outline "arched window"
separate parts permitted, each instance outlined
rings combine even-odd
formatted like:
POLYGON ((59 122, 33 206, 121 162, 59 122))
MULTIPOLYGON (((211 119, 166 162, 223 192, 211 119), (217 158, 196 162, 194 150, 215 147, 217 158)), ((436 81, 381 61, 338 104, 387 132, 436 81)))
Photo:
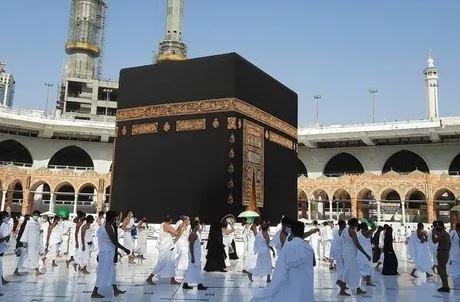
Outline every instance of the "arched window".
POLYGON ((88 184, 79 189, 78 197, 77 210, 80 210, 87 213, 91 212, 92 213, 96 211, 97 201, 97 191, 95 187, 91 184, 88 184))
POLYGON ((405 150, 403 150, 394 154, 388 158, 382 170, 382 174, 392 170, 399 173, 409 173, 417 170, 428 173, 429 171, 428 166, 424 160, 420 156, 413 152, 405 150))
POLYGON ((297 159, 297 176, 299 176, 303 175, 307 177, 308 177, 308 173, 306 168, 303 162, 299 159, 297 159))
POLYGON ((14 140, 7 140, 0 142, 0 164, 4 165, 13 164, 13 165, 31 167, 33 162, 31 155, 27 148, 18 142, 14 140))
POLYGON ((48 168, 57 169, 65 169, 65 168, 81 170, 93 170, 94 166, 93 162, 91 158, 86 151, 76 146, 69 146, 60 150, 53 155, 48 164, 48 168))
POLYGON ((364 169, 362 165, 358 159, 354 156, 348 153, 340 153, 331 158, 326 165, 323 172, 324 175, 330 177, 339 177, 343 175, 348 173, 353 174, 364 173, 364 169))
POLYGON ((452 191, 449 190, 444 188, 437 191, 434 196, 434 202, 435 210, 437 214, 437 220, 442 221, 447 224, 450 220, 450 209, 454 206, 456 205, 456 198, 452 191))
POLYGON ((49 204, 51 197, 51 191, 50 187, 46 182, 42 181, 39 182, 35 183, 31 186, 29 194, 29 202, 34 205, 32 206, 33 210, 38 210, 41 212, 47 212, 49 209, 49 204))
POLYGON ((406 205, 405 203, 406 211, 406 222, 419 222, 428 223, 428 215, 426 201, 426 197, 424 193, 416 189, 409 192, 406 196, 406 205))
POLYGON ((334 193, 333 198, 333 210, 335 210, 336 211, 337 219, 342 219, 347 220, 351 218, 352 217, 351 208, 351 200, 350 195, 346 190, 342 189, 339 189, 334 193))
POLYGON ((458 154, 452 161, 449 167, 449 175, 453 175, 460 176, 460 154, 458 154))
POLYGON ((322 220, 324 219, 328 219, 329 217, 329 197, 325 190, 319 189, 318 189, 313 192, 313 197, 314 199, 309 203, 311 203, 310 208, 311 206, 311 215, 312 219, 322 220))
POLYGON ((381 195, 380 220, 386 222, 391 222, 402 221, 402 216, 401 197, 399 193, 391 188, 384 191, 381 195))
POLYGON ((358 193, 357 204, 358 215, 357 215, 359 219, 366 218, 366 219, 377 220, 377 206, 376 202, 375 197, 372 191, 368 189, 363 189, 358 193))

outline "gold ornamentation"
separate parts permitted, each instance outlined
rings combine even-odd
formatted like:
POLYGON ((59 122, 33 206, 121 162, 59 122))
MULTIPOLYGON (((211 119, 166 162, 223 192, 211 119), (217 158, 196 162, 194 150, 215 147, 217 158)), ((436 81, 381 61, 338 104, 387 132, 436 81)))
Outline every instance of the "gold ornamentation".
POLYGON ((232 178, 230 178, 227 184, 228 189, 233 189, 234 187, 234 182, 232 178))
POLYGON ((266 129, 265 134, 265 138, 268 139, 269 139, 269 133, 266 129))
POLYGON ((232 162, 228 167, 228 172, 229 174, 233 174, 234 172, 234 166, 232 162))
POLYGON ((169 122, 165 122, 164 127, 163 125, 163 130, 166 132, 168 132, 170 129, 171 128, 169 122))
POLYGON ((122 132, 121 132, 124 137, 127 133, 127 129, 126 126, 123 126, 122 128, 122 132))
POLYGON ((180 120, 176 121, 176 131, 180 132, 185 131, 191 131, 202 130, 206 129, 206 119, 201 119, 180 120))
POLYGON ((219 125, 219 120, 216 118, 215 117, 212 124, 214 128, 218 128, 220 124, 219 125))
MULTIPOLYGON (((188 102, 174 103, 122 109, 117 110, 117 121, 120 122, 122 121, 171 116, 203 114, 221 112, 237 112, 269 126, 293 138, 297 138, 297 129, 288 123, 256 107, 236 98, 223 98, 219 99, 213 99, 188 102)), ((237 125, 239 129, 243 126, 240 119, 237 125)))
POLYGON ((234 203, 233 194, 231 193, 230 192, 227 198, 227 202, 228 204, 232 204, 234 203))
POLYGON ((235 117, 228 117, 227 120, 227 129, 237 129, 237 118, 235 117))
POLYGON ((253 190, 255 187, 255 198, 257 207, 263 207, 264 203, 264 136, 265 132, 263 127, 255 123, 249 121, 245 119, 243 123, 243 167, 244 175, 242 183, 242 202, 244 206, 252 206, 253 190))
POLYGON ((133 136, 136 135, 150 134, 157 133, 158 129, 158 123, 146 123, 144 124, 136 124, 132 125, 132 128, 131 133, 133 136))
POLYGON ((231 148, 228 154, 229 158, 233 159, 235 157, 235 153, 233 148, 231 148))
POLYGON ((234 144, 236 140, 235 137, 234 133, 231 133, 229 140, 230 143, 233 144, 234 144))
POLYGON ((273 142, 286 148, 291 150, 295 150, 295 143, 291 140, 284 137, 274 132, 270 131, 269 134, 269 141, 273 142))

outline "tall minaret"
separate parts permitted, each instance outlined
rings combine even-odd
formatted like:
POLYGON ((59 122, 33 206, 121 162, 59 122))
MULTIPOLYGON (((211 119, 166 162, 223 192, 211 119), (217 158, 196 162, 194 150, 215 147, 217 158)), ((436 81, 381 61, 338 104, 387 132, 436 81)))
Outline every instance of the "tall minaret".
POLYGON ((424 70, 425 79, 427 95, 427 99, 428 117, 430 120, 435 119, 439 117, 438 102, 438 92, 439 80, 438 71, 434 64, 434 61, 432 57, 431 49, 429 55, 427 62, 427 66, 424 70))
POLYGON ((168 61, 172 61, 185 60, 187 57, 187 51, 186 46, 182 38, 183 19, 184 9, 184 0, 167 0, 166 19, 166 25, 165 36, 163 40, 159 44, 159 51, 156 59, 157 62, 168 61))

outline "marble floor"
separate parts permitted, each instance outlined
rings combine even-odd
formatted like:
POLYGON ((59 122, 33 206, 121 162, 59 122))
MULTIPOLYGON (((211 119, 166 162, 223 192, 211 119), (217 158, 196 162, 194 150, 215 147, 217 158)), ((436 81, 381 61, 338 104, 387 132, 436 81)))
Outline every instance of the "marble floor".
MULTIPOLYGON (((237 272, 241 269, 239 261, 234 261, 231 273, 204 273, 204 284, 210 288, 206 291, 188 290, 183 290, 181 286, 170 286, 167 280, 161 280, 154 286, 146 285, 144 281, 149 273, 157 256, 153 253, 148 255, 149 260, 135 264, 127 264, 125 260, 117 266, 119 284, 121 289, 127 290, 126 294, 120 297, 112 297, 110 291, 101 291, 106 297, 98 301, 127 301, 131 302, 144 301, 236 301, 240 302, 249 301, 256 292, 267 285, 261 280, 251 283, 246 276, 237 272)), ((402 276, 394 277, 381 276, 377 271, 374 279, 377 285, 373 288, 369 288, 367 294, 359 297, 338 298, 338 291, 335 285, 335 273, 329 270, 326 263, 320 263, 315 269, 315 301, 384 301, 391 302, 402 301, 406 302, 413 301, 421 302, 428 301, 460 301, 460 287, 448 294, 440 294, 436 290, 440 285, 437 277, 428 280, 424 277, 414 279, 408 275, 413 265, 404 259, 401 255, 405 254, 405 244, 397 244, 395 247, 399 254, 400 264, 399 272, 402 276)), ((33 272, 20 277, 12 276, 16 260, 14 255, 9 254, 4 257, 4 269, 6 278, 12 282, 0 290, 5 295, 0 298, 0 302, 44 301, 91 301, 90 294, 95 282, 95 274, 88 275, 76 274, 65 267, 64 258, 58 259, 58 267, 48 269, 45 275, 37 277, 33 272)), ((90 271, 95 272, 95 263, 90 271)), ((152 246, 149 250, 155 250, 152 246)))

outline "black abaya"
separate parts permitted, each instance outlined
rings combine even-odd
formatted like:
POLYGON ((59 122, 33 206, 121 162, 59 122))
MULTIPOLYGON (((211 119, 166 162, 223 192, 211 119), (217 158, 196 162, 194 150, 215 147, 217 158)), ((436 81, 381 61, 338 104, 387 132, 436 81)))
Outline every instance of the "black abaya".
POLYGON ((208 250, 206 258, 207 258, 206 264, 204 270, 208 272, 219 271, 225 271, 226 266, 225 263, 225 256, 226 258, 221 227, 221 223, 216 223, 211 226, 207 246, 207 250, 208 250))
POLYGON ((393 248, 393 239, 392 230, 391 228, 385 232, 384 245, 383 251, 384 255, 384 260, 383 264, 382 275, 399 275, 397 271, 398 269, 398 261, 393 248))

